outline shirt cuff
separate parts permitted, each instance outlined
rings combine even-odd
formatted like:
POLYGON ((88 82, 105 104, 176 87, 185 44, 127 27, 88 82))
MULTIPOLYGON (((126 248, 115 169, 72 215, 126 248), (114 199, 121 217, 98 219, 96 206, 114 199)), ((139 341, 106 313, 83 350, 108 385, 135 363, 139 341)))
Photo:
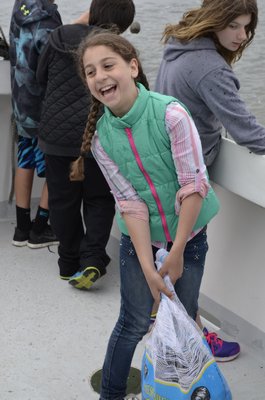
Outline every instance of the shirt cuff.
POLYGON ((184 186, 179 189, 176 195, 175 210, 176 214, 179 215, 181 203, 183 202, 183 200, 189 196, 194 193, 198 193, 203 199, 207 196, 210 186, 207 179, 202 179, 201 182, 200 187, 196 187, 196 184, 192 183, 188 184, 184 186))
POLYGON ((118 208, 121 215, 124 213, 129 214, 131 217, 145 221, 149 222, 149 212, 147 206, 144 202, 140 201, 129 201, 121 200, 123 201, 118 201, 118 208))

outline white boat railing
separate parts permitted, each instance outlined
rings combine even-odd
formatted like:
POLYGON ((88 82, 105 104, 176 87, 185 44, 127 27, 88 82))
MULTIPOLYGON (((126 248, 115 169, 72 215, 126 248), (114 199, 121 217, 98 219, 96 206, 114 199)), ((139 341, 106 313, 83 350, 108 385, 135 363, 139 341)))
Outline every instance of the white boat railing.
POLYGON ((239 146, 233 141, 227 138, 223 138, 220 151, 217 158, 209 171, 211 179, 216 183, 226 189, 260 206, 265 208, 265 156, 262 156, 251 153, 246 147, 239 146))
MULTIPOLYGON (((0 128, 0 142, 1 140, 0 154, 0 219, 12 215, 14 212, 14 205, 8 204, 8 201, 12 185, 12 156, 13 140, 11 130, 11 97, 10 74, 10 61, 0 60, 0 119, 1 123, 0 128)), ((43 181, 41 179, 36 177, 34 180, 33 191, 32 190, 33 203, 37 202, 43 181)))
POLYGON ((220 152, 214 164, 209 171, 213 186, 220 200, 221 209, 219 213, 210 223, 208 229, 209 252, 207 258, 200 299, 201 309, 220 325, 223 330, 240 341, 245 342, 265 358, 265 315, 264 311, 265 303, 265 262, 264 258, 265 234, 265 156, 256 155, 227 138, 223 138, 220 152))

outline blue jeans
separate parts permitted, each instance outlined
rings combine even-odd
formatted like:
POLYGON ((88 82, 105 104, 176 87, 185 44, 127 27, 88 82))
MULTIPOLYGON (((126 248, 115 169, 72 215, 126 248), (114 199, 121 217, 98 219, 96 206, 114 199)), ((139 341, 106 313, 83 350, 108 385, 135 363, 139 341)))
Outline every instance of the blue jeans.
MULTIPOLYGON (((126 384, 130 369, 131 363, 135 349, 138 343, 148 331, 150 323, 150 317, 154 301, 136 254, 133 244, 128 236, 122 234, 120 249, 120 269, 121 291, 121 302, 119 318, 110 337, 103 367, 101 391, 100 400, 122 400, 126 394, 126 384)), ((175 289, 177 294, 190 316, 195 320, 198 309, 198 298, 204 267, 206 254, 208 249, 206 229, 206 227, 187 243, 184 254, 184 271, 182 277, 176 282, 175 289)), ((153 248, 154 256, 157 248, 153 248)))

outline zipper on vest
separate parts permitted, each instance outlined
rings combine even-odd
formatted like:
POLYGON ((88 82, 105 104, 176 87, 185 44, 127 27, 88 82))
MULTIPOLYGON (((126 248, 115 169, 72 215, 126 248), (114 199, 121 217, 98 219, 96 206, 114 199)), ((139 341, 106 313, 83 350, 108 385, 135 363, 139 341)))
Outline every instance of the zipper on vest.
POLYGON ((134 141, 133 139, 132 132, 130 128, 125 128, 126 133, 129 141, 130 146, 134 155, 138 166, 145 178, 148 184, 155 201, 157 205, 162 223, 163 228, 165 235, 167 241, 170 242, 172 241, 170 233, 168 227, 164 211, 159 197, 155 187, 150 176, 145 169, 143 165, 139 154, 134 141))

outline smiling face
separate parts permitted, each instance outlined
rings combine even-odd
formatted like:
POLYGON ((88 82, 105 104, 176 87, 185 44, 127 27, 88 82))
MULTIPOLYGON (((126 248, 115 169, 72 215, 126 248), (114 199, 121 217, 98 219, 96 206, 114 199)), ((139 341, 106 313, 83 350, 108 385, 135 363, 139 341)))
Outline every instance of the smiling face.
POLYGON ((231 22, 229 24, 225 29, 215 33, 221 45, 228 50, 233 51, 237 51, 243 42, 245 42, 248 38, 247 29, 251 21, 251 15, 250 14, 246 15, 242 15, 238 17, 231 22))
POLYGON ((121 117, 129 111, 135 101, 138 94, 134 79, 138 76, 138 65, 137 60, 133 58, 130 62, 126 62, 121 56, 108 47, 103 45, 96 46, 87 48, 83 56, 83 60, 86 82, 91 93, 91 94, 110 109, 114 115, 121 117))

